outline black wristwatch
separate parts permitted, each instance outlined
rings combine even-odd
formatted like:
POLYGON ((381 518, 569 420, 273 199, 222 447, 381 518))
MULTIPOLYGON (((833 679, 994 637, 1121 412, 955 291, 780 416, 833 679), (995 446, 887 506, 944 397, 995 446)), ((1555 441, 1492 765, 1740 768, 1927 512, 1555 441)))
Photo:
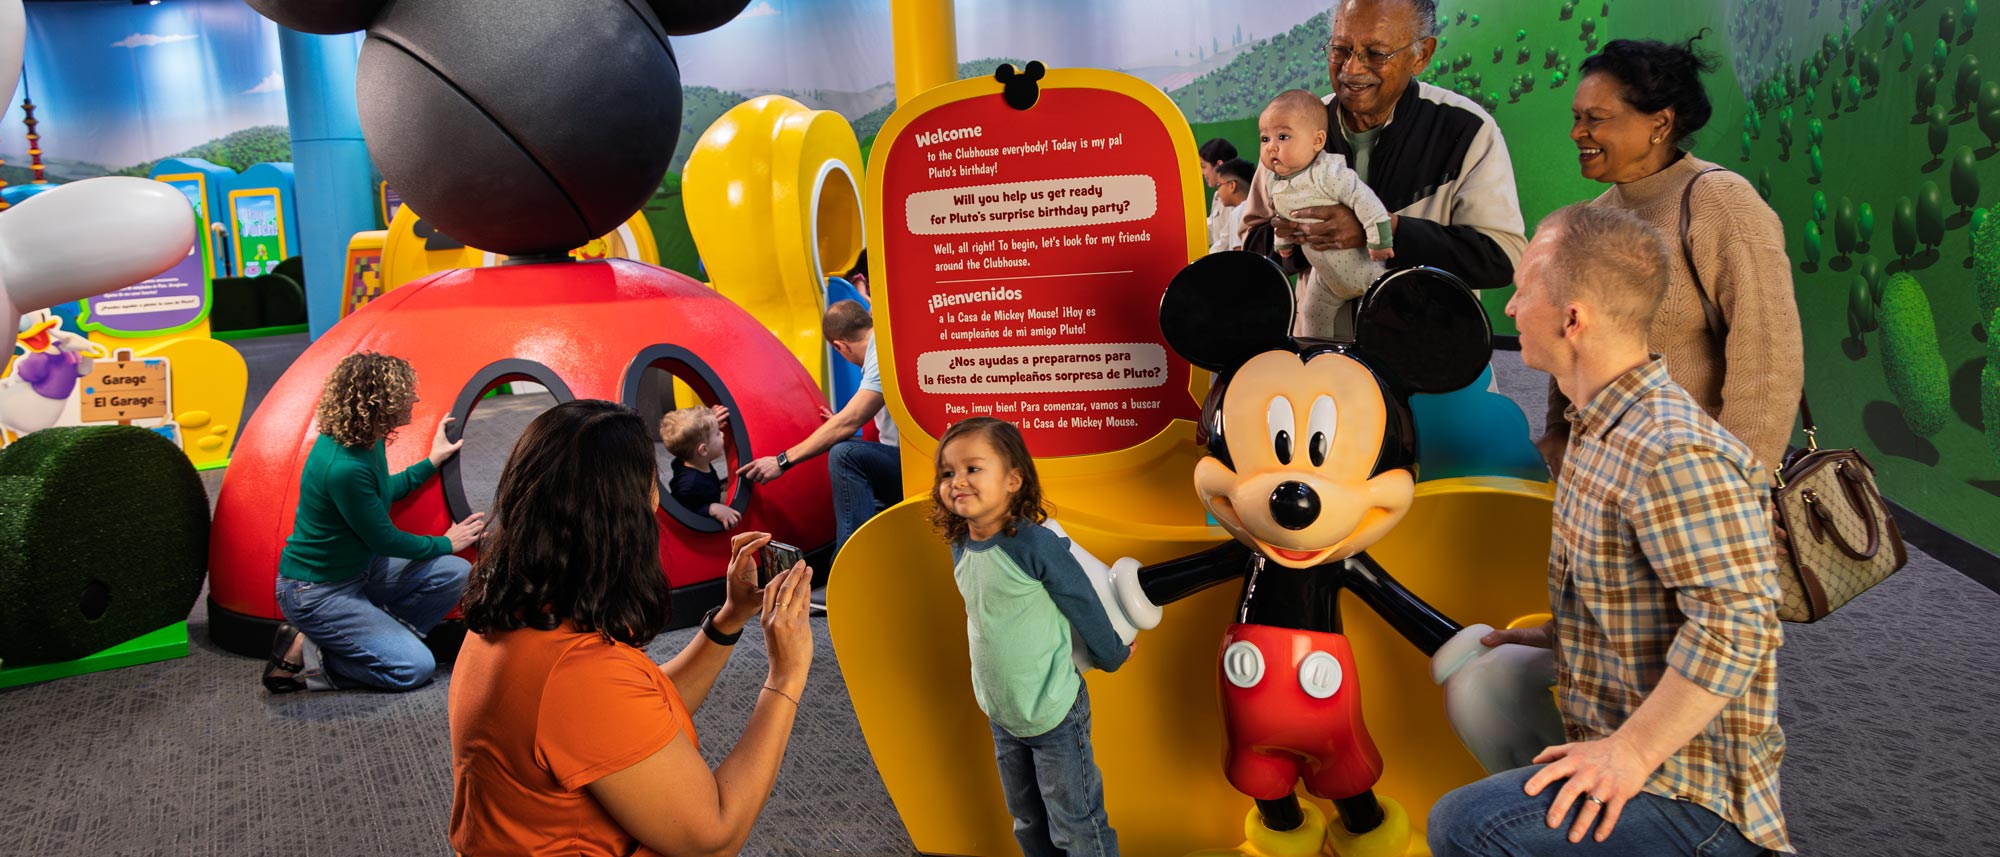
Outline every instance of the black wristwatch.
POLYGON ((720 610, 722 605, 717 605, 709 610, 704 616, 700 624, 703 633, 715 644, 727 647, 736 644, 742 633, 741 629, 735 633, 724 634, 713 624, 713 620, 720 610))
POLYGON ((781 473, 789 470, 793 463, 789 458, 788 454, 788 450, 779 452, 775 457, 775 461, 780 469, 781 473))

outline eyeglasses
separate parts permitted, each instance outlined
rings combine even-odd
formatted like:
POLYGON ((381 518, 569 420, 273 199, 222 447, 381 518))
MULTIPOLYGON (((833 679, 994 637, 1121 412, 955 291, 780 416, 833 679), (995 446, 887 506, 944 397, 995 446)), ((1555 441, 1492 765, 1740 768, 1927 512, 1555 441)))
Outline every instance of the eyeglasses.
POLYGON ((1322 46, 1322 52, 1328 59, 1331 64, 1337 67, 1343 66, 1358 53, 1364 66, 1379 70, 1397 56, 1407 51, 1424 38, 1419 38, 1395 50, 1386 52, 1370 48, 1357 52, 1351 47, 1336 44, 1330 40, 1322 46))

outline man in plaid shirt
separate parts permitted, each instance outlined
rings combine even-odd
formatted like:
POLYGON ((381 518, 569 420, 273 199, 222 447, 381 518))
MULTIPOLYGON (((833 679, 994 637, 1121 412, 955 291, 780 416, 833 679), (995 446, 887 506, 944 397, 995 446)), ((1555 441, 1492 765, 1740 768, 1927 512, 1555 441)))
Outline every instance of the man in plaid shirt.
POLYGON ((1572 440, 1556 490, 1549 587, 1553 621, 1538 628, 1495 632, 1482 641, 1552 647, 1567 744, 1545 749, 1530 767, 1501 773, 1448 794, 1430 813, 1430 844, 1435 855, 1654 854, 1744 855, 1791 850, 1778 798, 1778 767, 1785 748, 1776 713, 1779 593, 1764 472, 1750 451, 1701 410, 1647 349, 1645 337, 1668 283, 1668 252, 1658 233, 1627 211, 1579 204, 1555 212, 1539 226, 1522 262, 1507 314, 1518 321, 1524 363, 1550 373, 1571 400, 1572 440))

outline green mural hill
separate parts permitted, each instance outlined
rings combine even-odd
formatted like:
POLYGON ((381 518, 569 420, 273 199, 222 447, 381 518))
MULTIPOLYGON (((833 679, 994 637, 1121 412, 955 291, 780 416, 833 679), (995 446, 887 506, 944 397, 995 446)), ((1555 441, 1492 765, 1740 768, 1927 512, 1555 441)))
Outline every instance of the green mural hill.
MULTIPOLYGON (((270 162, 289 162, 291 158, 291 141, 288 127, 279 125, 266 125, 249 127, 174 154, 168 157, 204 159, 239 172, 259 163, 270 162)), ((128 176, 148 176, 157 159, 118 170, 112 174, 128 176)))
POLYGON ((1237 121, 1246 117, 1254 119, 1273 95, 1288 89, 1305 88, 1323 96, 1331 91, 1322 50, 1329 34, 1328 13, 1322 13, 1236 55, 1230 62, 1169 93, 1190 121, 1196 126, 1237 121))

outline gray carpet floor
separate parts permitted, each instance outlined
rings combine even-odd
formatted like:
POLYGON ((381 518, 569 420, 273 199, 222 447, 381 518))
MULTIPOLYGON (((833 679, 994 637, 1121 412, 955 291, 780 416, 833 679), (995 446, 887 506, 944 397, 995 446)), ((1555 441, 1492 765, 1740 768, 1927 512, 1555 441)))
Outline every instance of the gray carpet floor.
MULTIPOLYGON (((205 643, 205 611, 198 605, 190 619, 196 643, 188 658, 0 692, 0 853, 44 855, 445 854, 451 792, 446 705, 449 677, 410 694, 340 693, 268 697, 256 682, 259 662, 226 654, 205 643)), ((2000 794, 2000 690, 1993 653, 2000 650, 2000 596, 1914 550, 1907 569, 1821 625, 1790 626, 1781 656, 1782 716, 1791 748, 1783 766, 1783 799, 1800 853, 1815 855, 2000 855, 1994 795, 2000 794)), ((777 789, 743 853, 754 855, 907 855, 913 850, 868 755, 821 620, 817 619, 815 666, 777 789)), ((753 625, 696 721, 710 761, 721 759, 746 719, 763 674, 762 640, 753 625)), ((1496 356, 1502 389, 1538 415, 1544 382, 1505 352, 1496 356)), ((547 404, 490 401, 492 441, 505 449, 507 424, 521 425, 547 404)), ((650 650, 664 660, 695 632, 665 634, 650 650)), ((479 470, 497 475, 497 460, 482 452, 479 470)), ((212 496, 221 472, 205 474, 212 496)))

